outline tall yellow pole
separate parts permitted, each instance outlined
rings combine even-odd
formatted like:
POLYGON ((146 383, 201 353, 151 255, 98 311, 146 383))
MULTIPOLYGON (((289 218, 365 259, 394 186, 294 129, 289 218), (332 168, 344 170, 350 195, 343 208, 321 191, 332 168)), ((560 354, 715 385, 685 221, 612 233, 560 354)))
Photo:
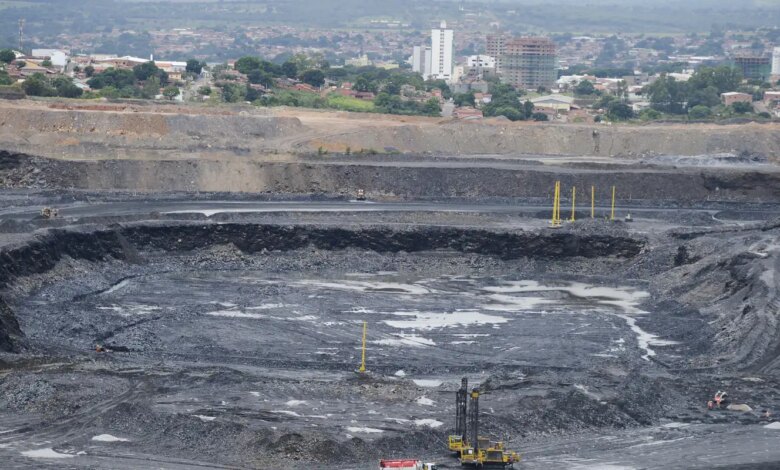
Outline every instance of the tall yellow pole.
POLYGON ((560 181, 556 181, 555 212, 555 217, 554 224, 559 226, 560 222, 560 181))
POLYGON ((615 206, 615 186, 613 186, 612 189, 612 196, 611 211, 610 220, 614 220, 615 206))
POLYGON ((576 197, 576 187, 572 187, 572 205, 571 218, 571 222, 574 222, 576 218, 575 213, 576 215, 576 203, 575 205, 576 197))
POLYGON ((556 182, 554 187, 553 202, 553 207, 551 220, 551 224, 554 225, 556 221, 557 199, 558 183, 556 182))
POLYGON ((367 322, 364 321, 363 325, 362 348, 362 352, 361 365, 359 369, 359 373, 365 373, 366 369, 366 346, 367 326, 367 322))
POLYGON ((594 219, 595 215, 595 186, 592 186, 591 191, 591 219, 594 219))

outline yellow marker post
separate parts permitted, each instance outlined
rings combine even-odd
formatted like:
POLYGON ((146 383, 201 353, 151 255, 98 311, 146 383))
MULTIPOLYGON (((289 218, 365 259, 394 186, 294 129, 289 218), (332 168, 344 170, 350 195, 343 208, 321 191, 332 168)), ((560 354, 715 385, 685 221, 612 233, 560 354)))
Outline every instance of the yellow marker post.
POLYGON ((359 369, 359 373, 365 373, 366 369, 366 344, 367 326, 367 322, 364 321, 363 325, 362 348, 362 352, 361 365, 359 369))
POLYGON ((554 192, 553 212, 552 215, 551 226, 555 227, 559 226, 561 221, 560 216, 560 181, 556 181, 554 192))
POLYGON ((592 186, 591 191, 591 219, 594 219, 595 215, 595 186, 592 186))
POLYGON ((576 203, 575 205, 576 197, 576 187, 572 187, 572 204, 571 217, 570 221, 573 222, 576 220, 576 215, 575 217, 576 211, 576 203))
POLYGON ((612 194, 611 211, 610 220, 614 221, 615 205, 615 193, 616 189, 614 185, 612 188, 612 194))

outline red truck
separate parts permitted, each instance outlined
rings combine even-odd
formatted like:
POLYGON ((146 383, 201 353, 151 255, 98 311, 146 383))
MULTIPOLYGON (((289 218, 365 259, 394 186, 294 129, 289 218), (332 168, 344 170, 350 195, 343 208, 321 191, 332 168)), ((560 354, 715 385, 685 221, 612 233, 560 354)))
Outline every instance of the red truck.
POLYGON ((408 459, 398 459, 394 460, 384 459, 380 460, 379 467, 380 470, 436 470, 437 468, 436 463, 424 463, 420 460, 408 459))

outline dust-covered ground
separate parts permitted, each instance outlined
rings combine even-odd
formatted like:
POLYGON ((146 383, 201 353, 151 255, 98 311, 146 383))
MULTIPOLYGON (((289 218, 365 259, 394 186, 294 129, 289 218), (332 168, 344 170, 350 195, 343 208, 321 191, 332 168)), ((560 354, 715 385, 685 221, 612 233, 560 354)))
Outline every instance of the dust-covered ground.
POLYGON ((227 203, 130 201, 127 206, 91 201, 64 208, 60 220, 41 220, 33 210, 50 195, 10 195, 3 216, 3 306, 0 316, 12 352, 0 355, 0 451, 5 467, 146 468, 375 468, 379 457, 412 457, 458 467, 444 445, 454 423, 454 393, 463 377, 481 387, 482 431, 523 454, 525 468, 772 468, 780 464, 778 409, 777 259, 780 247, 774 207, 710 207, 702 211, 653 207, 634 208, 634 223, 588 220, 549 230, 534 204, 508 211, 485 205, 484 210, 450 211, 431 202, 412 211, 353 210, 343 204, 328 208, 310 201, 310 210, 286 203, 230 207, 227 203), (706 411, 706 401, 720 388, 752 411, 706 411), (358 374, 363 321, 368 325, 367 374, 358 374), (98 343, 110 352, 95 352, 98 343))

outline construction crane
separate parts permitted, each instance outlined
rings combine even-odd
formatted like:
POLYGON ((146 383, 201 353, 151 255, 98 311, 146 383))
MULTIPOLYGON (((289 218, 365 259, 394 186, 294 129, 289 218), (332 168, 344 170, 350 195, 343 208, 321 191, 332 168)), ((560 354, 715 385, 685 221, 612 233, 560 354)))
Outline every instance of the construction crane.
POLYGON ((514 463, 520 460, 519 454, 505 449, 503 442, 492 442, 487 438, 479 435, 479 401, 480 391, 477 386, 469 393, 467 389, 467 379, 463 378, 461 387, 456 394, 456 434, 450 436, 449 445, 450 451, 459 446, 459 459, 462 466, 512 468, 514 463))

